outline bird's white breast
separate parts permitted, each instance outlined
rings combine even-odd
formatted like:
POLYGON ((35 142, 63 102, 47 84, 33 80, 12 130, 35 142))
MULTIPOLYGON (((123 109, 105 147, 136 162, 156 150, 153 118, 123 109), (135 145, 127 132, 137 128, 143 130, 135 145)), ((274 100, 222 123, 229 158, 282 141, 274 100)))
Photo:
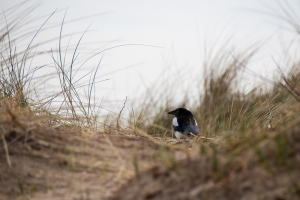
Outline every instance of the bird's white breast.
POLYGON ((177 117, 174 117, 172 122, 173 124, 173 126, 178 126, 178 124, 177 117))
POLYGON ((183 134, 177 131, 175 131, 175 134, 176 138, 181 139, 183 135, 183 134))

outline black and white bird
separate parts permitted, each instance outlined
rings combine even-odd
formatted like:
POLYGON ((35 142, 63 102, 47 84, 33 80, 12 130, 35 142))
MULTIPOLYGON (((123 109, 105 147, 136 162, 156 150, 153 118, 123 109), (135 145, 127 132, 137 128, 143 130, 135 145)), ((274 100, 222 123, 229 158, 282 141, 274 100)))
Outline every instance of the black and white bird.
POLYGON ((190 133, 197 135, 199 134, 199 128, 195 119, 192 113, 188 110, 184 108, 176 108, 178 109, 168 112, 168 114, 176 116, 173 119, 172 123, 176 138, 178 138, 180 141, 186 134, 186 136, 191 135, 190 133))

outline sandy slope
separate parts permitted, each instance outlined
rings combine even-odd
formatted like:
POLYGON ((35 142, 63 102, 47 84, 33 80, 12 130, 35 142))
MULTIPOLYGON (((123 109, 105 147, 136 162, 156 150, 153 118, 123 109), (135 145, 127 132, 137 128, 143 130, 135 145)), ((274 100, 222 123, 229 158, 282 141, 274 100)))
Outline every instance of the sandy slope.
POLYGON ((1 142, 0 149, 0 199, 71 199, 75 200, 90 199, 109 199, 113 200, 122 199, 164 199, 168 200, 183 199, 300 199, 300 120, 296 120, 289 128, 283 128, 278 131, 259 136, 254 141, 237 140, 236 145, 213 148, 189 149, 185 147, 170 145, 165 142, 151 138, 140 137, 132 134, 124 134, 124 131, 109 134, 94 133, 83 128, 65 127, 53 128, 29 118, 23 119, 7 114, 1 116, 0 123, 1 142))
MULTIPOLYGON (((7 121, 1 125, 4 135, 6 145, 0 145, 0 199, 102 199, 113 194, 112 192, 128 179, 134 177, 142 171, 164 161, 164 156, 180 159, 180 157, 185 157, 186 151, 180 148, 170 148, 152 140, 142 137, 126 135, 102 135, 98 133, 83 135, 82 129, 73 129, 69 128, 57 129, 46 128, 38 124, 7 121)), ((2 139, 1 144, 4 144, 2 139)))

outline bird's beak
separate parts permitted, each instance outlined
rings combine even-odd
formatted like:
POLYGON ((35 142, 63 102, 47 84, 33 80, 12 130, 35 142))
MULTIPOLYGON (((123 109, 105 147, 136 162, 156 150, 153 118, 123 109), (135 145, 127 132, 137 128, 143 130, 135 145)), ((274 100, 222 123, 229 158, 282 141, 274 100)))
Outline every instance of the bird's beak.
POLYGON ((167 113, 171 115, 176 115, 177 111, 178 110, 174 110, 169 112, 167 113))

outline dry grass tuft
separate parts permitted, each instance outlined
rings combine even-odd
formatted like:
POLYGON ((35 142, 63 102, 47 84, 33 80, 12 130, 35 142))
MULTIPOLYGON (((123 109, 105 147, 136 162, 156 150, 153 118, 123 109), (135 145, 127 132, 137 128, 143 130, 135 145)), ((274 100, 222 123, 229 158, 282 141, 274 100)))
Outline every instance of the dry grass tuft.
POLYGON ((195 155, 178 163, 176 169, 170 168, 170 166, 164 165, 156 166, 143 173, 138 179, 134 178, 120 188, 115 195, 111 199, 203 199, 289 199, 298 199, 300 196, 300 184, 298 178, 300 175, 299 169, 300 165, 300 144, 299 132, 300 119, 295 119, 289 128, 283 128, 275 132, 262 132, 253 138, 246 140, 237 140, 233 142, 227 147, 222 147, 203 150, 200 146, 201 156, 195 155))

